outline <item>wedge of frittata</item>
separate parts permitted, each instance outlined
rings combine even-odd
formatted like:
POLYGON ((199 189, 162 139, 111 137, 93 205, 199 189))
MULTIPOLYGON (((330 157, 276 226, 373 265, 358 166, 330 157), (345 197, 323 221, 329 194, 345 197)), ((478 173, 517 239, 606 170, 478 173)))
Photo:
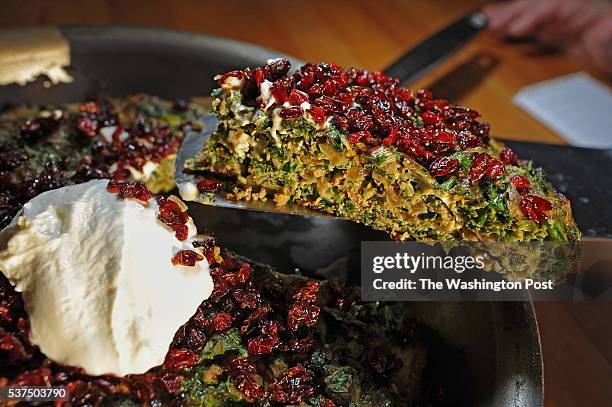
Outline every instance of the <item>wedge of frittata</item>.
POLYGON ((290 62, 280 59, 271 61, 265 66, 226 73, 217 77, 219 88, 213 92, 213 111, 219 119, 218 128, 199 154, 187 166, 192 170, 209 172, 229 180, 229 197, 235 199, 272 199, 279 205, 294 203, 356 221, 387 232, 396 240, 414 239, 424 241, 523 241, 540 240, 577 241, 580 235, 572 217, 569 200, 558 193, 531 162, 521 160, 508 148, 489 137, 489 125, 478 120, 479 115, 476 111, 435 98, 426 90, 412 91, 399 85, 399 81, 382 73, 342 68, 334 64, 307 64, 289 75, 290 62))

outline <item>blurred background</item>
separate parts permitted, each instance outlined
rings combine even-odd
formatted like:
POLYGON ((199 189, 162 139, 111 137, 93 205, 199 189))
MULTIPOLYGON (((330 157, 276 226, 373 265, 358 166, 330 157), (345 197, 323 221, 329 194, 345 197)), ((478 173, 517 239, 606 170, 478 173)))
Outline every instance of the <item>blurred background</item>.
MULTIPOLYGON (((546 118, 547 111, 537 109, 550 107, 553 113, 571 109, 572 116, 591 113, 608 120, 596 123, 588 133, 597 133, 599 143, 612 142, 612 135, 610 93, 612 63, 612 2, 605 0, 521 0, 490 7, 491 2, 476 0, 396 1, 340 0, 281 1, 277 0, 254 1, 138 0, 2 0, 0 19, 0 29, 45 25, 61 25, 112 24, 170 28, 230 38, 253 43, 308 61, 324 61, 382 71, 407 51, 466 13, 484 8, 490 23, 489 28, 410 86, 433 88, 435 94, 474 108, 492 125, 492 134, 507 139, 563 144, 570 142, 581 145, 569 136, 583 128, 597 119, 564 123, 565 128, 555 128, 546 118), (539 91, 554 89, 570 98, 557 97, 550 106, 539 102, 531 111, 529 102, 547 96, 525 91, 525 87, 577 72, 586 72, 587 83, 565 78, 546 87, 526 88, 539 91), (586 110, 582 113, 561 102, 574 102, 586 110), (591 97, 600 98, 598 103, 591 102, 591 97)), ((543 302, 535 304, 541 332, 545 370, 545 405, 549 407, 612 405, 612 303, 567 303, 543 302)), ((612 169, 604 168, 601 174, 610 176, 612 169)))

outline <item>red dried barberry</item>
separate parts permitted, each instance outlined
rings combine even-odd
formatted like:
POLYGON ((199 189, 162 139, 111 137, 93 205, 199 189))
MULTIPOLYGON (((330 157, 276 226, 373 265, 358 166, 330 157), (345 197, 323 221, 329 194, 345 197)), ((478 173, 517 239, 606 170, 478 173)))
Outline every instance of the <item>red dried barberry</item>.
POLYGON ((458 169, 459 165, 459 160, 448 157, 441 157, 433 160, 430 166, 430 170, 431 174, 435 177, 440 177, 448 175, 454 173, 458 169))
POLYGON ((117 125, 111 136, 111 138, 116 149, 118 149, 118 150, 122 148, 122 142, 120 138, 120 137, 124 130, 123 126, 119 125, 117 125))
POLYGON ((274 348, 276 344, 270 336, 266 335, 260 335, 256 337, 249 339, 248 344, 247 350, 250 355, 259 355, 271 353, 274 348))
POLYGON ((61 110, 56 110, 48 115, 40 116, 35 120, 40 124, 40 128, 44 137, 48 136, 58 128, 61 121, 65 118, 65 114, 61 110))
POLYGON ((96 102, 92 102, 94 101, 91 101, 84 103, 79 106, 79 111, 83 113, 86 113, 96 115, 100 113, 100 109, 96 102))
POLYGON ((428 100, 432 99, 433 95, 431 91, 427 89, 419 89, 417 92, 417 96, 422 99, 427 100, 428 100))
POLYGON ((318 284, 317 282, 310 282, 297 293, 293 296, 294 302, 289 308, 287 318, 289 327, 291 331, 297 331, 302 326, 311 327, 317 324, 320 311, 320 308, 314 304, 317 300, 318 284))
POLYGON ((287 90, 283 83, 281 82, 275 82, 270 88, 270 93, 274 99, 275 100, 275 104, 280 105, 281 105, 288 101, 288 95, 287 90))
POLYGON ((117 180, 113 179, 111 179, 107 185, 107 191, 113 193, 118 193, 119 191, 119 183, 117 180))
POLYGON ((406 142, 404 140, 400 140, 397 145, 398 149, 403 152, 407 153, 416 158, 420 161, 426 163, 435 156, 416 140, 410 140, 406 142))
POLYGON ((13 386, 50 386, 51 384, 52 373, 50 369, 46 368, 40 368, 35 370, 23 372, 12 379, 11 384, 13 386))
POLYGON ((193 367, 199 360, 198 355, 191 351, 186 349, 170 349, 167 354, 163 366, 166 369, 184 369, 193 367))
POLYGON ((434 140, 437 144, 449 145, 453 145, 455 142, 455 136, 451 133, 447 131, 440 131, 436 133, 434 140))
POLYGON ((176 227, 175 234, 175 236, 178 240, 183 241, 187 239, 189 230, 187 225, 185 223, 184 225, 180 225, 176 227))
POLYGON ((282 109, 279 114, 280 117, 284 119, 293 119, 298 118, 302 116, 304 112, 302 108, 298 106, 291 106, 282 109))
POLYGON ((364 131, 360 131, 350 134, 347 138, 348 141, 355 144, 355 143, 362 142, 366 142, 366 140, 370 140, 372 137, 370 132, 366 130, 364 131))
POLYGON ((166 201, 159 205, 159 210, 158 219, 165 224, 171 227, 176 228, 187 223, 189 219, 188 214, 182 210, 180 206, 175 202, 170 200, 166 200, 166 201))
POLYGON ((529 179, 523 176, 513 176, 511 179, 512 184, 513 184, 519 193, 524 194, 528 192, 529 192, 530 187, 530 183, 529 179))
POLYGON ((313 374, 303 366, 299 364, 287 370, 276 380, 270 384, 269 391, 269 399, 274 402, 284 404, 299 404, 309 398, 314 394, 313 381, 313 374))
POLYGON ((290 68, 291 64, 288 60, 280 58, 275 60, 274 60, 264 66, 264 70, 265 76, 269 81, 274 81, 286 75, 290 68))
POLYGON ((227 374, 233 377, 236 377, 240 375, 256 374, 256 369, 254 365, 246 358, 236 358, 229 361, 225 370, 227 374))
MULTIPOLYGON (((290 76, 285 76, 290 63, 285 60, 279 60, 262 68, 256 68, 253 74, 247 69, 242 72, 258 84, 262 82, 261 69, 272 84, 270 90, 275 102, 265 109, 272 109, 289 102, 291 106, 282 108, 280 116, 287 119, 300 118, 304 112, 299 106, 306 101, 311 106, 306 111, 317 124, 323 124, 330 115, 336 127, 348 134, 348 140, 353 143, 362 143, 372 147, 381 145, 397 147, 401 152, 413 157, 420 163, 428 167, 433 159, 445 157, 456 149, 484 147, 489 140, 489 125, 478 121, 479 112, 457 105, 452 105, 441 99, 435 99, 429 90, 419 90, 415 97, 412 91, 399 86, 399 81, 380 72, 359 71, 355 69, 344 69, 334 64, 306 64, 290 76)), ((494 180, 503 173, 507 152, 503 152, 502 160, 487 162, 486 168, 472 170, 472 183, 476 182, 484 176, 494 180)), ((243 97, 249 102, 256 102, 260 91, 258 86, 247 85, 242 89, 243 97)))
POLYGON ((137 200, 142 202, 146 202, 150 200, 153 196, 152 192, 148 189, 144 183, 140 182, 128 182, 120 183, 113 179, 111 179, 107 185, 107 191, 113 193, 117 193, 120 199, 132 199, 137 200))
POLYGON ((317 281, 312 281, 308 283, 295 294, 291 297, 294 299, 300 301, 313 302, 317 301, 317 296, 319 285, 317 281))
POLYGON ((536 222, 540 223, 548 219, 548 216, 546 212, 552 210, 552 204, 547 200, 538 196, 530 194, 526 194, 528 195, 524 195, 519 205, 520 209, 527 218, 536 222))
POLYGON ((78 120, 77 126, 78 130, 88 137, 96 137, 98 129, 98 125, 97 121, 88 117, 85 117, 78 120))
POLYGON ((244 397, 247 402, 253 402, 265 398, 267 394, 263 386, 251 378, 246 376, 240 376, 235 379, 235 385, 236 387, 244 397))
POLYGON ((260 383, 261 379, 257 374, 255 366, 246 358, 236 358, 229 362, 225 371, 230 377, 234 378, 235 385, 248 402, 253 402, 267 396, 266 391, 260 383))
POLYGON ((485 176, 491 179, 495 179, 502 175, 505 169, 504 165, 501 161, 486 153, 479 153, 474 158, 468 174, 471 183, 475 184, 481 180, 485 176))
POLYGON ((489 155, 485 153, 480 153, 475 156, 472 162, 468 175, 471 183, 474 184, 481 180, 485 173, 488 162, 489 155))
POLYGON ((232 325, 234 318, 228 314, 224 312, 221 312, 212 317, 212 322, 213 326, 216 331, 223 331, 230 328, 232 325))
POLYGON ((257 88, 262 84, 265 79, 265 74, 264 69, 260 67, 256 67, 254 70, 253 75, 257 88))
POLYGON ((308 102, 309 98, 308 94, 297 89, 292 89, 289 96, 289 101, 292 105, 299 106, 304 102, 308 102))
POLYGON ((399 137, 399 132, 397 126, 393 126, 390 131, 388 135, 383 139, 383 143, 385 146, 389 146, 395 144, 397 141, 399 137))
POLYGON ((252 268, 250 264, 246 262, 244 262, 240 267, 240 268, 237 273, 235 273, 233 281, 234 284, 243 284, 250 280, 252 272, 252 268))
POLYGON ((288 350, 292 352, 300 354, 311 353, 314 349, 316 342, 314 338, 310 337, 299 339, 293 338, 289 341, 288 346, 288 350))
POLYGON ((325 110, 317 106, 311 106, 308 112, 312 118, 317 124, 321 124, 325 122, 327 118, 325 110))
POLYGON ((424 124, 427 125, 432 125, 438 123, 443 120, 443 117, 435 113, 430 111, 427 111, 422 114, 422 119, 424 124))
POLYGON ((167 201, 168 199, 168 198, 162 195, 156 195, 155 197, 155 201, 160 205, 167 201))
POLYGON ((214 246, 207 246, 209 247, 204 247, 202 251, 204 256, 207 260, 209 264, 212 264, 216 262, 215 254, 214 250, 214 246))
POLYGON ((230 77, 233 77, 239 79, 237 80, 242 80, 244 77, 244 72, 243 72, 239 70, 235 70, 226 73, 220 76, 217 82, 220 85, 224 84, 226 80, 230 77))
POLYGON ((486 169, 485 174, 488 178, 493 179, 495 179, 502 175, 505 169, 505 167, 503 163, 499 160, 491 156, 491 159, 490 159, 486 169))
POLYGON ((222 183, 214 180, 208 179, 203 179, 199 181, 198 181, 196 185, 197 188, 200 193, 214 192, 218 192, 222 189, 223 185, 222 183))
MULTIPOLYGON (((13 321, 13 317, 10 310, 7 306, 0 305, 0 324, 5 323, 9 323, 13 321)), ((0 301, 0 304, 3 304, 3 301, 0 301)))
POLYGON ((172 259, 171 261, 173 265, 191 266, 195 266, 196 263, 204 259, 205 257, 191 250, 180 250, 172 259))
POLYGON ((262 324, 261 329, 261 335, 254 338, 249 339, 247 349, 250 355, 259 355, 271 353, 273 349, 279 344, 278 329, 276 322, 272 321, 269 321, 262 324))
MULTIPOLYGON (((150 401, 159 398, 159 394, 158 390, 160 377, 157 374, 149 373, 130 376, 129 383, 128 385, 134 397, 141 402, 150 401)), ((87 391, 87 386, 76 386, 76 388, 71 388, 70 385, 76 382, 72 382, 69 384, 68 393, 71 395, 76 393, 82 393, 87 391)), ((90 405, 95 403, 90 402, 83 404, 90 405)), ((146 405, 151 403, 142 403, 146 405)), ((81 384, 86 385, 82 381, 81 384)), ((81 405, 83 403, 75 403, 81 405)))
POLYGON ((0 359, 10 364, 23 363, 30 359, 32 355, 27 351, 19 339, 12 334, 0 328, 0 359))
POLYGON ((311 327, 317 324, 320 311, 320 309, 318 306, 310 304, 300 304, 302 303, 291 306, 288 312, 288 322, 289 328, 293 331, 297 331, 298 327, 304 326, 311 327))
POLYGON ((500 152, 500 160, 505 164, 512 165, 516 165, 518 162, 518 158, 516 154, 509 148, 505 147, 507 148, 503 148, 500 152))
POLYGON ((153 195, 151 191, 146 187, 144 183, 140 182, 129 182, 119 184, 119 191, 118 196, 123 199, 134 199, 142 202, 146 202, 151 199, 153 195))
POLYGON ((233 296, 237 303, 239 304, 240 308, 244 309, 248 308, 252 309, 256 308, 259 304, 260 297, 259 292, 253 289, 237 289, 233 291, 233 296))

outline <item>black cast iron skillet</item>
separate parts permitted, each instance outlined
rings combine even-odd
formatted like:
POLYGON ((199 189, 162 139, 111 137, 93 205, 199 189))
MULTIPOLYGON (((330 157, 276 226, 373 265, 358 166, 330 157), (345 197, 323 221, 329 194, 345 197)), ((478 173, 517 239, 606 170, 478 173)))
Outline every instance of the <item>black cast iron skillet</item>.
MULTIPOLYGON (((0 87, 0 105, 23 103, 58 103, 79 101, 96 94, 120 96, 143 92, 171 99, 208 95, 214 86, 213 75, 233 69, 265 63, 266 59, 283 56, 277 52, 230 40, 168 30, 125 27, 60 27, 59 31, 70 45, 71 64, 67 71, 74 77, 74 82, 46 87, 42 77, 24 86, 12 84, 0 87)), ((479 302, 419 303, 414 305, 419 320, 431 328, 432 342, 443 345, 435 361, 437 373, 450 383, 448 397, 454 405, 500 406, 541 406, 543 402, 542 364, 537 326, 531 302, 527 298, 525 302, 479 302)), ((257 213, 196 205, 191 213, 199 227, 208 227, 216 233, 221 245, 253 259, 287 271, 298 267, 305 273, 345 280, 358 279, 359 243, 363 240, 385 240, 387 236, 350 222, 257 213)), ((299 61, 289 58, 296 65, 299 61)))

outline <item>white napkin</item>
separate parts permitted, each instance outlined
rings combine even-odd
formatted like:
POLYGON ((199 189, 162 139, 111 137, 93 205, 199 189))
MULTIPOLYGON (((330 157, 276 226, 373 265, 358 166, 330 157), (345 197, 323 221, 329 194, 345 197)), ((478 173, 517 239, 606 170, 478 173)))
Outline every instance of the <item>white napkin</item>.
POLYGON ((585 72, 580 72, 534 84, 520 89, 513 99, 514 104, 522 109, 563 138, 569 143, 575 146, 597 148, 612 148, 612 90, 606 85, 596 80, 585 72))

